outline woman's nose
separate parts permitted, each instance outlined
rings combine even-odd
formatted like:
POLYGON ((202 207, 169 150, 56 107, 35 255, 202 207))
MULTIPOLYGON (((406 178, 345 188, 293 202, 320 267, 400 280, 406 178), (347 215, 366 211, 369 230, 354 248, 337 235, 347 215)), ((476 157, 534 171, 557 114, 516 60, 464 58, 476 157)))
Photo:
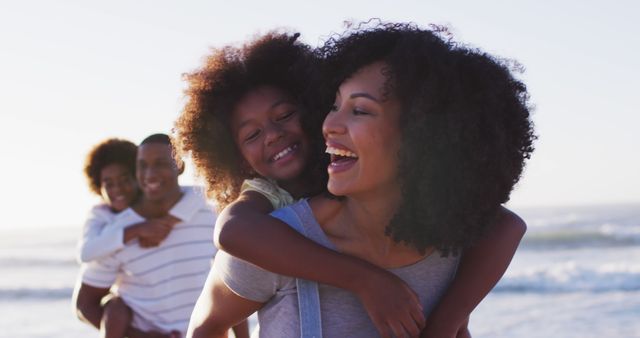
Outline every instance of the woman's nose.
POLYGON ((323 136, 324 134, 325 139, 331 135, 338 134, 342 134, 346 132, 346 127, 342 115, 343 115, 340 111, 336 110, 331 112, 326 116, 322 126, 323 136))

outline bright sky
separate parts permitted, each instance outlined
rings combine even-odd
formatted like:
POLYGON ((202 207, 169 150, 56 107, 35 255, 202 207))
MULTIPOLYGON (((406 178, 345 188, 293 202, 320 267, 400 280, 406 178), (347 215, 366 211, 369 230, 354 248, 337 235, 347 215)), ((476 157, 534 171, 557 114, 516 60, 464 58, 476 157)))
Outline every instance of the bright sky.
MULTIPOLYGON (((512 199, 511 206, 563 205, 640 202, 640 132, 640 114, 637 98, 640 83, 640 24, 637 19, 638 5, 632 1, 562 1, 553 3, 541 1, 344 1, 242 1, 216 5, 223 1, 22 1, 0 2, 0 145, 0 175, 2 220, 0 228, 33 226, 80 225, 90 207, 98 200, 88 192, 82 172, 83 158, 92 145, 108 137, 124 137, 137 143, 153 132, 169 132, 183 102, 181 74, 197 68, 210 47, 240 42, 255 34, 284 26, 302 33, 303 40, 315 46, 331 33, 343 31, 343 20, 379 17, 387 21, 413 21, 423 26, 430 23, 449 24, 457 39, 501 56, 516 59, 527 68, 522 77, 529 88, 536 109, 533 117, 540 137, 537 148, 512 199)), ((193 183, 192 172, 185 173, 182 183, 193 183)))

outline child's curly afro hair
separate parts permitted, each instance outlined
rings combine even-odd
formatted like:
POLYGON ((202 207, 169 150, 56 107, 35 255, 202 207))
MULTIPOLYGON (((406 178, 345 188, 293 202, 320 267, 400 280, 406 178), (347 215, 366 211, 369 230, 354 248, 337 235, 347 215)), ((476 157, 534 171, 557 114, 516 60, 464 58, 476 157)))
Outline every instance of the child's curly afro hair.
POLYGON ((135 177, 137 150, 137 146, 133 143, 124 139, 114 138, 109 138, 94 146, 87 155, 85 160, 84 171, 90 190, 97 195, 101 195, 101 170, 111 164, 119 164, 123 166, 128 170, 132 177, 135 177))
POLYGON ((246 43, 240 47, 229 46, 213 50, 201 68, 185 76, 188 86, 185 92, 187 100, 186 104, 175 124, 176 149, 184 155, 189 155, 195 165, 197 173, 206 180, 208 194, 216 200, 219 208, 223 208, 238 197, 242 181, 252 176, 242 165, 242 157, 235 144, 230 131, 230 119, 235 106, 248 92, 261 86, 273 86, 285 91, 300 105, 303 129, 318 131, 310 136, 312 148, 316 149, 323 143, 318 115, 309 114, 304 108, 309 106, 308 93, 311 89, 311 72, 315 69, 316 59, 310 48, 297 40, 299 35, 273 31, 246 43))

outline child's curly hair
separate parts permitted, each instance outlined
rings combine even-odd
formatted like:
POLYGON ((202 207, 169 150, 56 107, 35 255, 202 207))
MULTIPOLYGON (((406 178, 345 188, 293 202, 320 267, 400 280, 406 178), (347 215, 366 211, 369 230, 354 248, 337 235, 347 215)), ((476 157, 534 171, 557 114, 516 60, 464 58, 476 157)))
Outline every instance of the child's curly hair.
POLYGON ((398 96, 402 107, 400 126, 402 131, 402 147, 399 155, 403 202, 385 232, 395 240, 404 242, 423 252, 427 247, 434 246, 446 254, 453 253, 473 243, 495 219, 500 205, 508 200, 510 193, 520 177, 526 160, 530 158, 535 138, 526 87, 511 74, 509 63, 480 51, 451 42, 447 29, 433 25, 430 30, 420 28, 413 24, 388 24, 377 21, 364 23, 349 29, 341 35, 330 38, 320 50, 321 55, 325 58, 327 93, 334 93, 339 84, 363 67, 377 61, 383 61, 388 68, 386 89, 398 96))
POLYGON ((319 119, 317 115, 310 114, 306 108, 312 105, 308 92, 312 90, 316 59, 310 48, 297 40, 299 34, 271 32, 249 42, 238 48, 230 46, 214 50, 206 59, 203 67, 184 76, 188 84, 186 91, 187 102, 175 124, 175 138, 177 150, 185 155, 190 155, 196 168, 196 172, 206 180, 208 194, 216 200, 220 209, 238 198, 241 182, 252 175, 242 167, 242 157, 236 146, 230 131, 230 117, 237 103, 250 91, 258 87, 266 85, 273 86, 285 91, 300 105, 301 116, 304 130, 315 131, 310 137, 313 150, 323 144, 319 119))
POLYGON ((94 146, 87 155, 85 160, 84 171, 90 190, 97 195, 101 195, 101 173, 102 169, 111 164, 119 164, 125 167, 130 173, 132 177, 135 177, 137 150, 137 146, 133 143, 129 141, 117 138, 109 138, 94 146))

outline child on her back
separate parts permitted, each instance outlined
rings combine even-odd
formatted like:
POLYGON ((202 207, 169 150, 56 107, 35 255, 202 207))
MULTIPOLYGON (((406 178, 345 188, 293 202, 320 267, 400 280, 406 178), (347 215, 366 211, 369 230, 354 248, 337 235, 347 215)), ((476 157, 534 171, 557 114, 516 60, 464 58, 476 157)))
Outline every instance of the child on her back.
MULTIPOLYGON (((349 290, 358 296, 376 327, 383 336, 397 328, 416 326, 421 329, 425 326, 425 318, 415 293, 398 277, 387 271, 362 260, 327 249, 307 239, 284 223, 267 215, 273 210, 287 205, 297 199, 326 191, 326 164, 322 155, 325 146, 320 132, 321 115, 308 113, 305 108, 314 107, 314 56, 309 47, 297 41, 298 35, 269 33, 239 48, 227 47, 216 50, 207 59, 204 67, 188 75, 187 105, 176 123, 178 147, 191 156, 199 173, 205 178, 209 191, 223 209, 216 224, 217 242, 221 249, 272 272, 316 281, 349 290)), ((471 311, 489 291, 503 274, 523 233, 517 224, 496 224, 488 239, 470 250, 483 252, 487 259, 475 257, 475 261, 463 258, 455 285, 465 284, 464 290, 452 287, 429 317, 437 316, 445 322, 440 326, 461 336, 467 335, 466 319, 471 311), (486 269, 483 277, 469 273, 486 269)), ((208 321, 210 314, 202 295, 191 320, 189 333, 196 337, 206 337, 216 332, 208 321)))

